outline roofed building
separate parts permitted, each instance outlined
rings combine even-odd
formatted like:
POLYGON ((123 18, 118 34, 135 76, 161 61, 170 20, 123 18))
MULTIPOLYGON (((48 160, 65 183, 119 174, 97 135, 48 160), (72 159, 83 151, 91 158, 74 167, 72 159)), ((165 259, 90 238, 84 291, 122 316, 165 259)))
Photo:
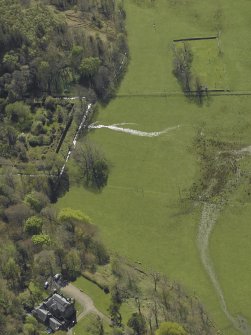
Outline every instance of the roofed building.
POLYGON ((76 311, 72 299, 66 298, 60 294, 55 293, 48 298, 39 306, 32 311, 32 313, 36 318, 36 319, 52 329, 54 332, 60 329, 65 330, 73 326, 76 322, 76 311))

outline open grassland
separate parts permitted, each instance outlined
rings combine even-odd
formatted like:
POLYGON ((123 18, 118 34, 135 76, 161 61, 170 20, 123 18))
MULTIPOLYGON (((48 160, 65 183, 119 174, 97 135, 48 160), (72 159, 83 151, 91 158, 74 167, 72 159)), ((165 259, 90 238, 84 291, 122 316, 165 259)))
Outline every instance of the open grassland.
MULTIPOLYGON (((148 1, 139 1, 127 0, 126 4, 127 16, 127 26, 131 59, 128 70, 118 93, 118 97, 97 115, 97 122, 107 125, 125 122, 135 123, 126 127, 144 131, 158 131, 179 125, 181 127, 159 137, 147 138, 114 132, 108 129, 100 129, 90 132, 89 138, 100 146, 111 163, 112 167, 107 187, 100 193, 92 193, 79 186, 72 186, 70 192, 58 202, 58 206, 69 206, 84 210, 100 228, 102 237, 109 248, 136 261, 140 261, 148 268, 153 268, 164 273, 180 282, 191 292, 199 296, 211 316, 225 335, 237 334, 221 310, 217 295, 201 263, 197 245, 198 224, 201 214, 200 206, 195 207, 185 200, 189 195, 189 189, 200 176, 199 163, 193 147, 193 139, 199 128, 205 128, 212 137, 225 141, 236 142, 242 146, 251 145, 250 119, 250 108, 251 96, 230 96, 210 97, 201 107, 188 101, 183 95, 160 97, 154 94, 162 92, 181 92, 179 85, 172 73, 173 51, 173 39, 215 35, 221 29, 222 58, 229 88, 236 91, 251 91, 251 63, 249 55, 251 51, 250 35, 251 23, 249 15, 251 8, 250 2, 243 0, 237 2, 230 0, 212 1, 156 0, 154 7, 148 1)), ((249 264, 248 256, 250 248, 247 237, 250 233, 249 220, 251 210, 249 204, 243 205, 228 205, 221 214, 211 240, 211 254, 229 309, 234 315, 238 313, 244 316, 251 322, 250 293, 251 271, 248 270, 249 264)), ((211 70, 206 74, 213 83, 216 70, 211 70)))
POLYGON ((188 45, 191 49, 192 57, 193 55, 192 66, 192 72, 193 76, 198 76, 199 79, 202 85, 206 85, 209 90, 221 90, 227 89, 225 66, 223 60, 223 54, 221 51, 221 41, 219 36, 215 39, 191 40, 183 42, 174 42, 174 53, 180 48, 184 48, 184 45, 188 45))

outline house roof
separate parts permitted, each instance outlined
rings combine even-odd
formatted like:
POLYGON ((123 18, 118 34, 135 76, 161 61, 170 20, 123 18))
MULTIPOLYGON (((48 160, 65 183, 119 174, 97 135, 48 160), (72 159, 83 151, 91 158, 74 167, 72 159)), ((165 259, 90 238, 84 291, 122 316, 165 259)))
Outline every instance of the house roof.
POLYGON ((44 309, 41 306, 39 307, 35 310, 38 318, 43 322, 45 322, 49 315, 50 314, 49 311, 48 311, 44 309))
POLYGON ((51 297, 44 303, 48 309, 50 309, 54 311, 59 311, 62 313, 64 313, 67 308, 67 307, 72 305, 72 303, 67 300, 67 299, 60 295, 56 293, 51 297))
POLYGON ((52 330, 56 331, 60 329, 61 325, 61 323, 56 320, 56 319, 52 317, 52 318, 49 319, 49 326, 50 326, 52 330))

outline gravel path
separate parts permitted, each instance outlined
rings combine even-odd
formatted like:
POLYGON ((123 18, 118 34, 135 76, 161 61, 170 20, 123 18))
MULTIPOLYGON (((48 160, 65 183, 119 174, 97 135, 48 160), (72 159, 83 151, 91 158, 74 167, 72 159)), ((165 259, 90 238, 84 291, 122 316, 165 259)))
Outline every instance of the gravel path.
POLYGON ((201 259, 206 271, 209 276, 220 301, 221 307, 224 313, 236 330, 237 329, 242 335, 250 335, 251 331, 250 327, 244 317, 237 315, 237 317, 233 316, 228 309, 225 299, 224 294, 219 282, 212 262, 210 257, 208 248, 209 246, 209 240, 214 227, 216 223, 221 209, 219 205, 204 203, 202 213, 199 225, 198 236, 198 246, 200 253, 201 259))
MULTIPOLYGON (((92 299, 85 293, 79 290, 78 288, 71 284, 68 284, 68 285, 61 289, 63 293, 75 299, 84 309, 84 310, 79 316, 78 314, 77 320, 78 322, 82 319, 87 315, 89 314, 93 314, 97 315, 103 320, 109 323, 112 321, 105 315, 96 308, 92 299)), ((71 328, 68 332, 68 335, 73 335, 73 332, 71 328)))

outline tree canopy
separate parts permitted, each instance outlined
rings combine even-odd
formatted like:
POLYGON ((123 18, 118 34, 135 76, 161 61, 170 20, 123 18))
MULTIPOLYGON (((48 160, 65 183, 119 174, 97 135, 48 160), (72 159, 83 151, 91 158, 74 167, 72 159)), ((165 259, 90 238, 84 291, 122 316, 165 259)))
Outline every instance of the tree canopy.
POLYGON ((158 335, 188 335, 182 326, 182 325, 179 324, 174 322, 164 322, 160 325, 159 329, 156 330, 155 334, 158 335))

